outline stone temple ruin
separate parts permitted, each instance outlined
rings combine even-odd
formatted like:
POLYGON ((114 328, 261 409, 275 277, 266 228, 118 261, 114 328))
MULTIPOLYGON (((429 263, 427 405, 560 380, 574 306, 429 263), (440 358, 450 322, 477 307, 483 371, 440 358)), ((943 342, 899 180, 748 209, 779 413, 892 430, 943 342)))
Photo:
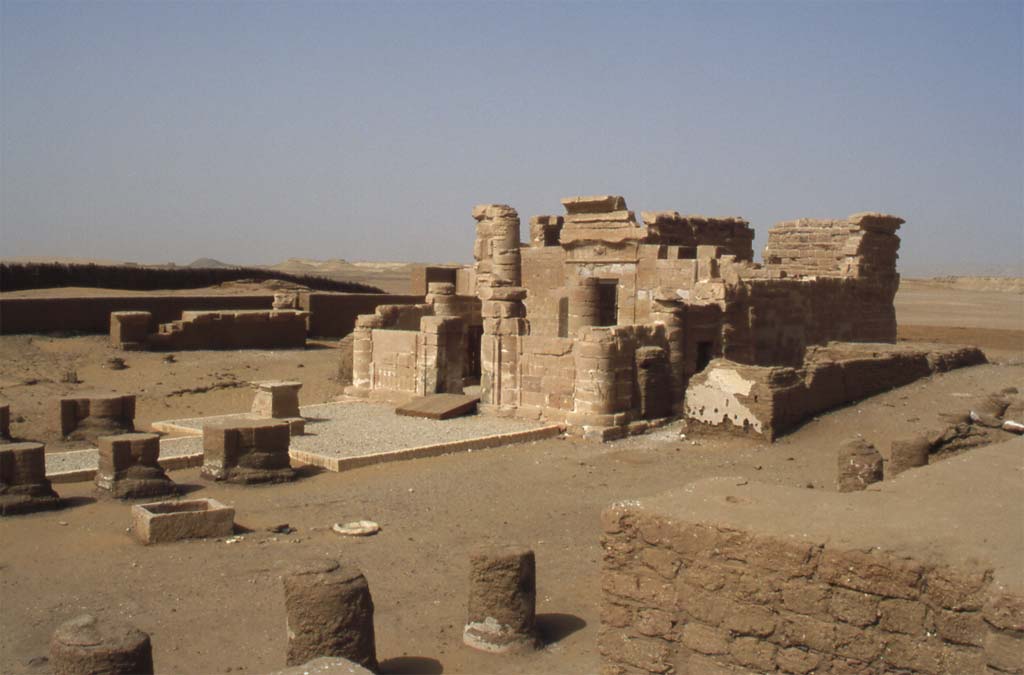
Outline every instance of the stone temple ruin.
POLYGON ((473 269, 450 271, 449 282, 431 282, 425 304, 381 306, 356 320, 351 395, 384 400, 442 392, 459 393, 479 377, 481 412, 562 422, 570 431, 603 440, 643 430, 679 415, 711 427, 727 427, 771 438, 816 412, 905 383, 929 373, 985 360, 976 349, 936 353, 894 348, 897 327, 893 302, 899 283, 896 265, 901 217, 862 212, 841 220, 795 219, 771 228, 762 264, 753 263, 753 230, 744 219, 685 216, 673 211, 641 212, 641 224, 620 195, 562 199, 566 215, 532 217, 529 243, 520 243, 520 217, 510 205, 477 205, 473 269))

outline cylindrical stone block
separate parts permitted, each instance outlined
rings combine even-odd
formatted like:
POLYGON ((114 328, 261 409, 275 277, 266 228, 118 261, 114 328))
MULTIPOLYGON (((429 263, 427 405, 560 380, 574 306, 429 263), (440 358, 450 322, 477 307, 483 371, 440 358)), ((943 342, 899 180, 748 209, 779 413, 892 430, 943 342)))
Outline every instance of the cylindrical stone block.
POLYGON ((535 649, 538 643, 535 624, 536 573, 534 552, 524 546, 483 546, 474 550, 470 557, 470 582, 467 621, 462 639, 466 645, 484 651, 502 653, 535 649))
POLYGON ((575 285, 570 288, 568 293, 569 309, 568 328, 570 337, 574 336, 578 329, 585 326, 593 326, 598 324, 600 319, 600 300, 599 281, 595 278, 583 278, 575 285))
POLYGON ((101 621, 90 615, 84 615, 64 623, 56 630, 51 639, 49 664, 54 675, 150 675, 154 673, 150 635, 119 621, 105 620, 101 621))
POLYGON ((377 665, 373 619, 374 607, 367 580, 358 568, 331 560, 304 561, 292 568, 283 578, 287 624, 287 665, 298 665, 318 657, 329 656, 343 657, 375 671, 377 665))
POLYGON ((928 465, 931 444, 926 436, 917 436, 910 439, 893 441, 891 445, 890 457, 885 472, 887 479, 909 469, 928 465))

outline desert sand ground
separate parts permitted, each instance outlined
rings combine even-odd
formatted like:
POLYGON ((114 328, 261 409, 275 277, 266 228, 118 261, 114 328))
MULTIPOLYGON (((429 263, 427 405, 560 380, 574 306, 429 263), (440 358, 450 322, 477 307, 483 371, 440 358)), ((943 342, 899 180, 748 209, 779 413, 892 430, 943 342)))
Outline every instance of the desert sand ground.
MULTIPOLYGON (((1018 288, 996 290, 946 283, 905 281, 897 300, 901 339, 977 344, 988 351, 992 364, 939 375, 824 415, 771 445, 734 437, 689 435, 683 440, 678 424, 649 435, 606 444, 566 439, 363 468, 340 473, 312 473, 290 485, 247 488, 205 484, 194 468, 170 473, 194 495, 234 504, 245 532, 241 541, 207 540, 142 548, 127 535, 128 506, 95 499, 89 483, 56 485, 74 505, 61 511, 3 519, 0 532, 0 673, 45 673, 48 637, 59 623, 83 612, 121 616, 152 635, 158 673, 264 673, 284 665, 285 629, 280 570, 296 557, 329 555, 351 559, 365 571, 375 600, 378 653, 386 673, 590 673, 598 670, 600 559, 598 513, 614 500, 649 496, 703 477, 724 475, 809 489, 834 490, 835 448, 842 439, 860 433, 883 449, 892 440, 935 425, 935 413, 960 406, 970 396, 1024 383, 1024 297, 1018 288), (523 543, 537 550, 538 612, 548 645, 529 657, 509 658, 478 653, 461 645, 470 547, 483 541, 523 543), (346 540, 329 531, 332 523, 365 518, 380 522, 384 531, 368 539, 346 540), (283 522, 298 530, 290 535, 272 534, 267 529, 283 522)), ((138 427, 159 419, 244 411, 253 399, 248 380, 286 378, 303 380, 302 403, 328 401, 340 392, 338 345, 318 342, 305 351, 182 352, 169 364, 162 354, 113 352, 102 337, 0 336, 0 397, 12 402, 15 435, 47 441, 53 450, 67 447, 56 438, 55 398, 67 392, 97 388, 139 393, 138 427), (112 371, 105 361, 115 355, 123 357, 129 368, 112 371), (75 370, 82 384, 60 382, 67 370, 75 370)))

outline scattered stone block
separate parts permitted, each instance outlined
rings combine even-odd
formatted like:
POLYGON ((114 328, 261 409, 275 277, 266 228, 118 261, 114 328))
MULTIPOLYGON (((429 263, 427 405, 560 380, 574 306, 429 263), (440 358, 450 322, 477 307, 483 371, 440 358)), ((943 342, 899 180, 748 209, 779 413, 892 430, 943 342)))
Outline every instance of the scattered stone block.
POLYGON ((54 675, 150 675, 154 674, 150 636, 128 624, 110 619, 99 620, 92 615, 82 615, 63 624, 54 632, 50 645, 49 664, 54 675))
POLYGON ((10 431, 10 408, 9 404, 0 404, 0 439, 5 439, 9 440, 11 438, 10 431))
POLYGON ((864 490, 868 485, 883 480, 883 460, 881 455, 874 446, 861 438, 856 438, 845 442, 840 447, 838 454, 838 474, 837 487, 839 492, 848 492, 864 490))
POLYGON ((475 549, 470 556, 470 581, 467 623, 464 628, 463 641, 468 646, 484 651, 499 653, 528 651, 536 648, 538 644, 535 622, 536 573, 534 552, 529 548, 518 546, 489 546, 475 549))
POLYGON ((988 427, 997 428, 1001 426, 1002 422, 1002 418, 1010 403, 1008 396, 1001 393, 995 393, 978 399, 972 405, 970 413, 970 417, 973 422, 988 427))
POLYGON ((319 657, 303 664, 276 671, 269 675, 373 675, 373 671, 369 670, 350 660, 338 657, 319 657))
POLYGON ((60 426, 62 436, 72 440, 85 440, 95 443, 100 436, 134 432, 134 422, 136 398, 134 395, 113 395, 92 395, 81 397, 68 397, 60 400, 60 426))
POLYGON ((396 415, 419 417, 438 420, 443 420, 476 413, 480 398, 459 394, 442 393, 418 397, 395 409, 396 415))
POLYGON ((134 351, 147 349, 147 337, 153 324, 153 318, 152 313, 143 311, 122 311, 110 313, 110 340, 113 348, 134 351))
POLYGON ((97 488, 121 499, 164 496, 175 492, 176 486, 168 477, 158 461, 160 452, 159 435, 151 433, 133 433, 99 437, 99 468, 94 478, 97 488))
POLYGON ((183 539, 208 538, 227 536, 233 533, 235 509, 213 499, 200 499, 180 501, 171 501, 137 504, 132 507, 132 532, 136 539, 144 544, 166 543, 183 539))
POLYGON ((290 433, 288 421, 267 419, 241 421, 209 425, 203 428, 204 448, 204 463, 201 470, 201 476, 206 479, 241 484, 290 481, 296 477, 290 463, 289 450, 290 433))
POLYGON ((890 457, 885 469, 885 478, 890 478, 909 469, 927 465, 932 445, 926 436, 916 436, 910 439, 892 441, 890 457))
POLYGON ((264 381, 252 383, 257 390, 251 410, 252 414, 262 417, 277 418, 301 418, 299 407, 298 393, 302 386, 302 382, 286 381, 264 381))
POLYGON ((343 657, 373 671, 378 668, 373 620, 374 606, 366 578, 356 567, 333 560, 308 560, 299 563, 283 576, 285 598, 287 637, 287 665, 292 666, 305 663, 317 657, 343 657))
POLYGON ((28 442, 0 444, 0 515, 11 515, 55 508, 60 507, 60 500, 45 474, 45 452, 43 443, 28 442))

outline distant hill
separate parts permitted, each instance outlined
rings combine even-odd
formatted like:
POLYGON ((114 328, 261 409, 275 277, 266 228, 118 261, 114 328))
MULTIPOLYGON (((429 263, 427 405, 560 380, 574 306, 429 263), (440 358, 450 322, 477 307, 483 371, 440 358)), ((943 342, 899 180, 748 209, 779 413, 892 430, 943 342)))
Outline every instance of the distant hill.
POLYGON ((236 267, 233 265, 229 265, 218 260, 204 257, 193 261, 185 266, 189 268, 221 269, 236 267))

